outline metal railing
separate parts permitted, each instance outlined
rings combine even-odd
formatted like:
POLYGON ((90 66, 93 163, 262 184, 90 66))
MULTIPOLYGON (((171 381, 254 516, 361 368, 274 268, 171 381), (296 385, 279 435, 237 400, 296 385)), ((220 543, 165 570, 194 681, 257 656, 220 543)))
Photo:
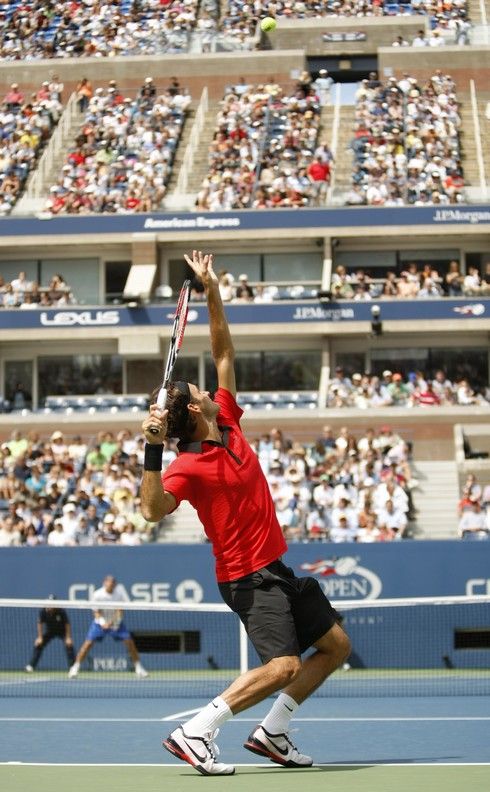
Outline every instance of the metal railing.
POLYGON ((485 167, 482 144, 480 123, 477 98, 476 93, 475 83, 472 78, 470 81, 470 92, 472 115, 474 129, 475 145, 475 154, 478 168, 479 180, 479 186, 482 196, 486 197, 487 191, 485 167))
POLYGON ((40 159, 35 172, 23 197, 30 199, 42 197, 46 189, 46 181, 52 170, 56 156, 57 156, 62 148, 65 139, 70 132, 74 119, 80 115, 75 91, 70 97, 55 130, 48 143, 40 159))
POLYGON ((208 108, 208 88, 204 86, 189 139, 184 155, 179 174, 176 187, 176 193, 187 193, 189 180, 189 175, 193 167, 195 155, 200 143, 200 136, 205 124, 206 115, 208 108))
POLYGON ((330 148, 332 155, 333 166, 329 185, 327 191, 325 202, 326 205, 331 205, 336 182, 336 174, 337 154, 340 124, 341 110, 341 84, 336 82, 335 89, 334 112, 333 116, 330 148))

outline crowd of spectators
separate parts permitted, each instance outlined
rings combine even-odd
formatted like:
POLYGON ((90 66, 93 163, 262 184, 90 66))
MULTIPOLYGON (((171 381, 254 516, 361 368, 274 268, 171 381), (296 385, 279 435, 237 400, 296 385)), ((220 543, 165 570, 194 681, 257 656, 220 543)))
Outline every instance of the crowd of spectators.
POLYGON ((349 272, 343 264, 336 267, 331 279, 331 291, 332 299, 339 300, 345 299, 357 301, 363 301, 384 298, 416 299, 448 297, 484 297, 490 295, 490 262, 485 264, 485 273, 482 278, 478 267, 468 266, 466 274, 462 273, 459 261, 451 260, 445 273, 440 274, 439 269, 429 263, 419 267, 416 262, 409 262, 398 276, 395 271, 389 270, 383 278, 372 278, 369 272, 362 267, 349 272))
POLYGON ((453 382, 449 380, 444 371, 440 369, 430 376, 421 371, 410 372, 406 375, 398 371, 384 370, 380 376, 364 373, 354 373, 350 377, 342 367, 337 367, 328 385, 327 406, 333 408, 352 407, 360 409, 395 407, 409 408, 416 407, 432 407, 452 405, 465 406, 490 406, 490 387, 481 392, 479 388, 473 388, 467 378, 462 377, 453 382))
POLYGON ((461 539, 474 540, 490 539, 490 484, 482 487, 474 474, 469 474, 464 485, 458 505, 458 510, 459 520, 458 529, 461 539))
POLYGON ((17 308, 25 310, 69 305, 77 302, 69 286, 61 274, 55 274, 46 286, 39 285, 38 281, 30 281, 26 276, 25 272, 21 271, 16 278, 7 283, 0 274, 0 308, 17 308))
POLYGON ((196 205, 198 209, 216 211, 247 208, 303 207, 324 201, 332 163, 332 155, 326 141, 317 141, 321 106, 318 95, 309 72, 303 72, 290 95, 275 82, 253 86, 242 81, 228 90, 221 104, 209 153, 209 171, 197 196, 196 205))
MULTIPOLYGON (((153 525, 146 522, 139 511, 138 489, 142 471, 145 439, 122 430, 116 437, 109 431, 100 433, 94 443, 88 444, 79 436, 68 438, 58 429, 47 439, 32 431, 26 435, 15 429, 10 440, 0 446, 0 496, 3 508, 0 524, 0 546, 27 545, 72 546, 76 545, 117 544, 137 545, 154 538, 153 525)), ((166 455, 167 462, 175 455, 169 450, 166 455)))
MULTIPOLYGON (((243 49, 253 38, 259 19, 266 16, 273 16, 279 21, 283 19, 321 19, 327 17, 352 17, 409 16, 415 14, 428 16, 431 30, 427 37, 422 30, 421 42, 412 44, 420 46, 441 46, 432 42, 440 40, 441 44, 469 44, 469 26, 466 0, 446 0, 442 3, 431 0, 408 0, 404 2, 381 2, 377 0, 292 0, 257 0, 252 4, 244 3, 239 0, 228 0, 224 7, 224 12, 220 21, 220 30, 236 41, 237 48, 243 49)), ((406 47, 404 37, 397 37, 393 45, 406 47)))
POLYGON ((171 79, 167 88, 160 95, 152 78, 147 76, 136 98, 125 97, 115 80, 111 80, 107 88, 93 88, 87 79, 82 80, 77 89, 78 103, 86 115, 74 146, 69 151, 57 182, 51 188, 46 208, 51 214, 128 213, 146 212, 161 209, 175 154, 191 98, 175 77, 171 79))
MULTIPOLYGON (((79 435, 69 438, 58 429, 47 439, 32 431, 26 434, 14 429, 10 439, 0 446, 0 546, 66 546, 112 544, 136 545, 158 539, 159 526, 145 521, 140 512, 139 487, 144 456, 144 437, 122 429, 116 436, 110 431, 101 431, 92 443, 87 443, 79 435)), ((251 442, 269 483, 279 521, 288 541, 390 541, 405 536, 414 513, 411 492, 416 484, 410 470, 408 445, 387 426, 376 432, 370 429, 358 441, 344 426, 336 437, 329 427, 325 427, 315 443, 303 445, 289 441, 280 430, 274 429, 251 442)), ((164 452, 164 467, 176 457, 175 446, 169 442, 164 452)))
POLYGON ((370 428, 359 438, 354 437, 347 427, 342 427, 337 434, 328 426, 324 426, 321 434, 312 445, 305 446, 287 441, 280 429, 276 429, 252 441, 269 484, 279 522, 288 541, 379 542, 398 540, 409 535, 415 512, 411 494, 417 485, 410 468, 410 447, 390 426, 382 426, 378 432, 370 428))
POLYGON ((383 84, 374 71, 362 82, 356 94, 354 139, 351 144, 354 157, 352 180, 353 186, 346 196, 347 205, 374 205, 397 206, 406 204, 423 205, 460 203, 463 199, 464 180, 461 159, 459 132, 461 121, 453 78, 438 71, 423 84, 406 72, 401 78, 391 77, 383 84))
POLYGON ((62 104, 61 97, 63 86, 55 76, 51 81, 44 81, 38 91, 26 96, 17 83, 12 83, 0 106, 0 216, 8 215, 20 196, 30 173, 34 168, 45 145, 52 133, 62 113, 62 104))
POLYGON ((112 3, 97 3, 86 0, 82 3, 46 2, 42 0, 28 0, 21 2, 11 0, 2 4, 0 12, 0 57, 4 60, 31 60, 41 58, 107 57, 131 55, 142 55, 175 54, 187 51, 190 32, 194 29, 199 5, 198 0, 180 0, 176 2, 149 0, 122 0, 112 3))
POLYGON ((436 15, 431 18, 431 29, 427 32, 421 28, 411 40, 405 39, 402 35, 398 35, 392 43, 392 47, 437 47, 456 44, 461 46, 470 45, 470 33, 472 26, 467 16, 466 3, 458 9, 444 4, 436 15))
MULTIPOLYGON (((86 0, 82 3, 46 2, 42 0, 6 0, 0 8, 0 58, 13 61, 53 58, 102 57, 137 55, 177 54, 188 51, 192 34, 197 34, 204 52, 217 48, 247 50, 257 46, 257 24, 263 16, 294 19, 320 19, 328 17, 358 17, 422 14, 429 16, 432 32, 427 44, 433 47, 432 38, 440 37, 443 42, 468 43, 468 29, 466 0, 445 0, 444 4, 429 0, 414 0, 402 3, 382 3, 376 0, 257 0, 252 4, 231 0, 221 3, 216 0, 182 0, 175 2, 167 0, 120 0, 113 3, 97 3, 86 0)), ((402 37, 399 46, 405 46, 402 37)))

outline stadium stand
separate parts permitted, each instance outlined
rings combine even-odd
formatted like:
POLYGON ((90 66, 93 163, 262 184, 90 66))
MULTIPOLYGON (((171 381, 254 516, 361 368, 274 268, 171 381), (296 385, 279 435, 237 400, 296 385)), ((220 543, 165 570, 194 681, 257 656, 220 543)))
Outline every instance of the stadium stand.
MULTIPOLYGON (((253 208, 257 209, 307 206, 320 200, 322 187, 328 183, 328 179, 314 178, 311 171, 317 142, 320 106, 314 90, 307 84, 300 85, 293 95, 286 95, 278 84, 247 86, 246 92, 232 92, 225 96, 217 120, 216 130, 209 154, 210 169, 197 198, 197 208, 214 211, 241 208, 253 208)), ((325 167, 328 176, 328 163, 325 167)))
MULTIPOLYGON (((183 248, 206 240, 235 275, 228 285, 230 312, 244 309, 248 320, 238 324, 240 402, 253 426, 267 423, 276 410, 303 440, 315 420, 355 421, 358 435, 376 404, 376 420, 408 421, 407 437, 420 430, 430 491, 432 459, 451 464, 450 434, 457 415, 472 421, 488 412, 487 298, 489 294, 487 206, 489 76, 483 49, 439 45, 467 42, 469 5, 462 2, 397 4, 276 2, 271 11, 279 20, 278 31, 266 41, 256 30, 265 4, 124 2, 106 6, 6 2, 1 8, 3 94, 16 79, 26 97, 42 87, 90 116, 85 123, 89 139, 72 145, 55 176, 44 178, 43 204, 50 184, 58 202, 48 214, 32 203, 34 236, 4 226, 0 253, 2 340, 1 367, 3 430, 24 419, 48 432, 75 422, 85 435, 106 421, 112 426, 127 419, 135 433, 166 347, 170 304, 186 274, 182 261, 183 248), (148 185, 147 154, 129 148, 127 130, 117 128, 117 146, 104 147, 102 140, 113 141, 111 103, 145 125, 144 111, 154 120, 153 107, 141 111, 141 89, 149 72, 159 92, 173 74, 190 92, 178 92, 185 100, 209 92, 209 111, 202 107, 199 130, 191 113, 155 183, 148 185), (371 83, 359 106, 372 138, 378 122, 393 138, 388 146, 377 138, 370 151, 383 157, 383 174, 394 179, 393 194, 364 208, 370 175, 370 158, 360 154, 360 185, 353 185, 348 202, 361 213, 351 227, 340 198, 351 172, 345 132, 352 139, 353 83, 362 91, 371 83), (205 172, 198 172, 219 113, 231 117, 257 86, 264 86, 272 126, 232 123, 225 132, 241 139, 215 175, 227 197, 212 204, 205 187, 189 219, 180 213, 193 205, 205 172), (120 302, 129 268, 140 263, 157 267, 153 307, 146 303, 130 316, 120 302), (330 174, 327 195, 316 195, 307 171, 325 140, 330 174), (271 170, 282 194, 271 199, 273 182, 253 185, 249 173, 244 185, 233 186, 244 174, 236 165, 236 149, 264 179, 271 170), (389 145, 407 148, 408 139, 418 164, 411 183, 400 151, 390 156, 389 145), (370 334, 371 307, 381 308, 384 331, 378 338, 370 334), (341 363, 350 384, 334 391, 335 367, 341 363), (447 372, 444 392, 432 395, 438 368, 447 372), (327 68, 335 81, 322 96, 318 79, 327 68), (63 272, 64 289, 49 289, 53 272, 63 272), (289 47, 280 45, 282 24, 292 31, 289 47), (190 163, 189 180, 179 179, 179 164, 190 163), (12 286, 21 271, 33 288, 12 286), (285 311, 272 323, 263 308, 285 311), (382 378, 386 370, 392 371, 393 395, 382 378), (190 137, 196 148, 194 160, 186 155, 190 137), (434 127, 434 133, 418 137, 423 124, 434 127), (294 212, 267 212, 275 206, 296 208, 294 212), (248 273, 248 298, 238 273, 248 273), (386 102, 387 85, 398 92, 386 102), (440 208, 462 213, 447 218, 440 208), (461 204, 481 200, 475 210, 461 204), (129 194, 137 182, 141 195, 129 194), (141 217, 109 217, 125 213, 141 217)), ((186 375, 208 388, 207 335, 200 319, 194 322, 180 362, 186 375)), ((19 201, 15 197, 14 228, 26 228, 19 201)), ((478 21, 476 4, 471 5, 471 18, 478 21)), ((66 140, 56 148, 60 157, 66 149, 66 140)))
MULTIPOLYGON (((70 546, 102 544, 136 545, 145 542, 166 540, 167 523, 148 524, 138 512, 138 487, 143 459, 144 438, 125 430, 119 432, 103 431, 89 444, 79 436, 69 437, 58 429, 46 438, 32 432, 27 436, 16 429, 0 449, 0 546, 70 546)), ((251 441, 268 480, 279 520, 288 541, 342 541, 379 542, 413 536, 413 509, 412 490, 417 486, 410 469, 410 447, 392 430, 369 431, 358 440, 344 426, 337 437, 326 426, 315 442, 307 444, 294 443, 276 428, 251 441)), ((176 455, 175 445, 169 444, 164 456, 164 465, 168 465, 176 455)))
POLYGON ((18 83, 12 83, 0 106, 1 149, 0 160, 0 216, 9 215, 21 195, 30 174, 35 168, 41 153, 54 130, 63 110, 60 94, 56 86, 45 80, 37 91, 26 97, 18 83))
POLYGON ((74 147, 69 151, 57 182, 50 189, 51 195, 46 204, 46 209, 52 214, 116 213, 147 212, 162 207, 177 147, 191 99, 185 91, 171 86, 158 96, 152 77, 147 77, 136 98, 124 97, 114 81, 107 89, 97 88, 88 102, 85 117, 74 147))
POLYGON ((363 81, 357 93, 355 136, 351 146, 354 154, 353 191, 347 197, 347 204, 357 204, 397 206, 405 203, 417 205, 432 204, 452 204, 462 202, 464 185, 459 136, 461 121, 455 91, 455 84, 451 77, 439 71, 423 85, 407 73, 400 80, 393 76, 383 85, 376 77, 363 81))

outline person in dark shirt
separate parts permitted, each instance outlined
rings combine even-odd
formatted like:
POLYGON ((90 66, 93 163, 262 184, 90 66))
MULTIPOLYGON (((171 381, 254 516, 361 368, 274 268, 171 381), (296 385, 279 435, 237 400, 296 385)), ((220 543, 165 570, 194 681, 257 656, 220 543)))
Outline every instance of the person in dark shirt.
MULTIPOLYGON (((44 608, 39 611, 37 625, 37 635, 34 643, 33 652, 29 664, 24 668, 28 672, 33 672, 36 668, 44 649, 50 642, 53 638, 60 638, 64 643, 69 668, 75 662, 75 652, 72 639, 70 623, 66 611, 53 605, 53 607, 44 608)), ((50 595, 49 600, 56 600, 54 595, 50 595)))

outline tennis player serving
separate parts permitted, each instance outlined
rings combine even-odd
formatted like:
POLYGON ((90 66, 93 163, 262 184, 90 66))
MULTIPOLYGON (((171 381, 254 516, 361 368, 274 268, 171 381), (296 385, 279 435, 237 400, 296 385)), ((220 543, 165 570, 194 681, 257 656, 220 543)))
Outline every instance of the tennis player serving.
POLYGON ((211 254, 194 251, 186 261, 204 285, 208 307, 212 356, 217 370, 218 388, 213 398, 194 384, 180 381, 169 383, 166 408, 162 413, 154 403, 142 426, 146 439, 144 472, 141 489, 142 512, 147 520, 157 521, 174 510, 182 500, 187 500, 195 507, 213 548, 218 585, 224 601, 239 615, 263 665, 240 675, 231 685, 182 726, 175 729, 163 743, 167 750, 205 775, 232 775, 235 767, 217 761, 217 749, 214 743, 219 727, 238 713, 281 690, 265 718, 252 732, 244 744, 247 749, 285 767, 309 767, 313 760, 295 747, 288 734, 290 720, 299 706, 350 654, 350 641, 338 623, 338 616, 313 577, 297 578, 281 559, 287 549, 266 480, 256 456, 240 429, 241 410, 235 400, 234 348, 219 291, 211 254), (178 437, 179 455, 161 476, 163 442, 166 437, 178 437), (301 654, 311 647, 316 650, 302 661, 301 654))

